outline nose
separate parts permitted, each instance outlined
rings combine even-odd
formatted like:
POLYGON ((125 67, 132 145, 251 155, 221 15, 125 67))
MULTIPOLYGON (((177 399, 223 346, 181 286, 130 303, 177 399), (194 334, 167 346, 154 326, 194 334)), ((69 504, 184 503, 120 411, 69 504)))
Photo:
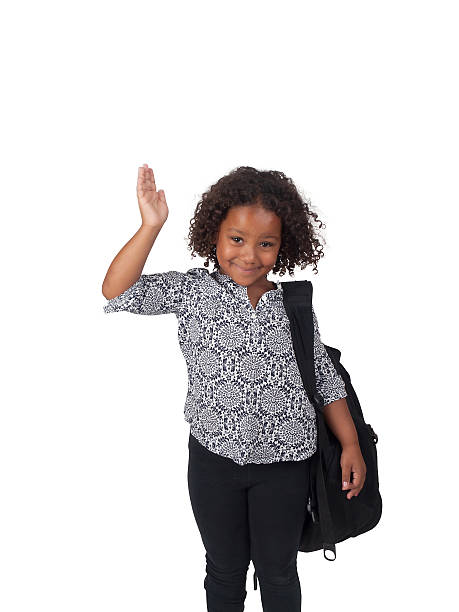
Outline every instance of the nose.
POLYGON ((245 247, 243 251, 240 256, 240 260, 242 265, 249 267, 251 267, 255 265, 256 259, 253 250, 250 249, 250 247, 245 247))

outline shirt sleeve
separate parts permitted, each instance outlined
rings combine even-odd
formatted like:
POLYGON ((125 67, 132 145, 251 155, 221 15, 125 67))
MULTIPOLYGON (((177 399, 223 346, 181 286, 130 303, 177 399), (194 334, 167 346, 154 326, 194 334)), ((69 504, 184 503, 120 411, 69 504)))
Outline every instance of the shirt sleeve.
POLYGON ((317 390, 324 399, 324 406, 332 402, 347 396, 344 382, 341 376, 337 372, 329 355, 324 345, 321 340, 320 335, 317 318, 312 308, 314 328, 314 359, 317 390))
POLYGON ((186 273, 175 271, 150 274, 142 274, 138 280, 121 294, 107 301, 103 308, 106 314, 115 312, 124 311, 144 315, 154 315, 174 313, 178 315, 182 313, 186 306, 191 286, 191 277, 186 273))

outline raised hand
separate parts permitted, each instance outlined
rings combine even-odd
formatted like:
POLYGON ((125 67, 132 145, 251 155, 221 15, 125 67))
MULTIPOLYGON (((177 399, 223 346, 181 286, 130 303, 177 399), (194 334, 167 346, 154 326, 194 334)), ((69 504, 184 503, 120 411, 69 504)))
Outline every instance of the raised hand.
POLYGON ((146 163, 143 167, 138 167, 137 191, 137 196, 143 225, 161 227, 165 222, 168 216, 168 210, 164 190, 157 191, 153 171, 146 163))

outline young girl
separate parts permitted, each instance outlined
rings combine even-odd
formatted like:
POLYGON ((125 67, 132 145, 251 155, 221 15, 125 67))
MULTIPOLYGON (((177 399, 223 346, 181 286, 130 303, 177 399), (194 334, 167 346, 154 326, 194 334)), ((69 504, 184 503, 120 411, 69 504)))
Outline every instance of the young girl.
MULTIPOLYGON (((206 260, 203 267, 192 268, 185 273, 174 271, 142 275, 144 263, 169 214, 163 189, 157 191, 152 169, 146 164, 138 170, 137 195, 143 225, 112 261, 103 284, 103 295, 109 300, 103 309, 107 313, 119 311, 150 315, 174 313, 178 320, 178 340, 187 363, 189 379, 184 415, 190 425, 188 475, 190 502, 205 549, 206 571, 204 582, 208 612, 239 612, 244 610, 247 570, 252 559, 259 580, 263 612, 300 612, 301 590, 297 570, 297 556, 305 515, 310 459, 317 447, 315 412, 305 392, 294 353, 288 318, 283 305, 281 284, 268 280, 268 272, 291 273, 295 266, 315 265, 323 254, 313 223, 318 217, 302 199, 292 181, 279 171, 259 171, 251 167, 239 167, 221 179, 200 198, 189 232, 190 248, 206 260), (212 273, 208 272, 209 259, 215 265, 212 273)), ((325 420, 342 445, 341 463, 344 489, 349 489, 348 498, 359 493, 364 483, 366 470, 353 420, 347 407, 344 382, 335 369, 320 338, 317 318, 313 311, 315 368, 318 392, 325 398, 325 420)))

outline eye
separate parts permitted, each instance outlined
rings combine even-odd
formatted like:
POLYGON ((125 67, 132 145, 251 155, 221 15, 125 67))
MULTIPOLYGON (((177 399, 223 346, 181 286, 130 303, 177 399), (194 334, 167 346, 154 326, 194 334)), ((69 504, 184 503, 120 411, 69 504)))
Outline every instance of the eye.
MULTIPOLYGON (((273 244, 272 242, 264 241, 263 242, 259 244, 265 244, 269 247, 273 246, 273 244)), ((230 238, 233 240, 241 240, 241 238, 239 237, 234 236, 230 238)))

